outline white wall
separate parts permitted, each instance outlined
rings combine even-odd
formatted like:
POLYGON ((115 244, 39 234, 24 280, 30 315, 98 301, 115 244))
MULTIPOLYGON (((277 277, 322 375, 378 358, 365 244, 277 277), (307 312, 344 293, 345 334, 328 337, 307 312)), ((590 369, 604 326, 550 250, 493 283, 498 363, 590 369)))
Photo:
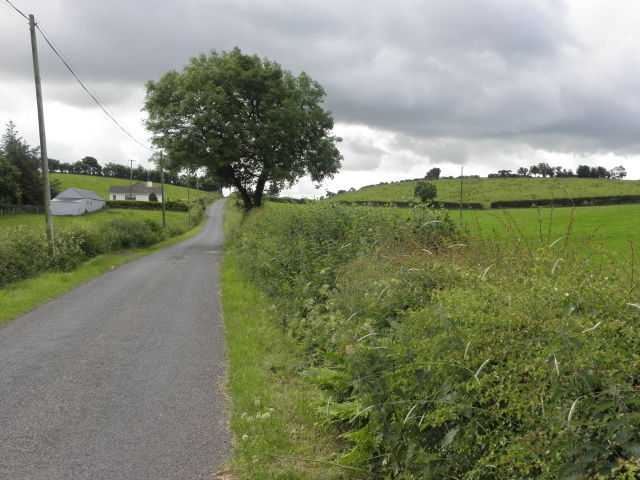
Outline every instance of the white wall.
POLYGON ((60 201, 54 199, 51 203, 51 207, 52 215, 59 216, 76 216, 84 213, 84 205, 81 200, 69 201, 60 201))

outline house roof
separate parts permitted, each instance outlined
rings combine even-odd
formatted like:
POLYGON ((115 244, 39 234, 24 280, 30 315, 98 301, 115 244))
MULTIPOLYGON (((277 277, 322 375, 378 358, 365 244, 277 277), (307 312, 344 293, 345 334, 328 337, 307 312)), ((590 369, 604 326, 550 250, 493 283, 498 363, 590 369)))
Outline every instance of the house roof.
POLYGON ((83 199, 104 200, 98 195, 92 191, 75 188, 71 187, 56 196, 54 200, 78 200, 83 199))
POLYGON ((130 192, 133 194, 146 194, 155 193, 158 195, 162 195, 162 187, 149 187, 145 185, 141 182, 137 182, 131 186, 110 186, 109 190, 109 194, 129 194, 130 192))

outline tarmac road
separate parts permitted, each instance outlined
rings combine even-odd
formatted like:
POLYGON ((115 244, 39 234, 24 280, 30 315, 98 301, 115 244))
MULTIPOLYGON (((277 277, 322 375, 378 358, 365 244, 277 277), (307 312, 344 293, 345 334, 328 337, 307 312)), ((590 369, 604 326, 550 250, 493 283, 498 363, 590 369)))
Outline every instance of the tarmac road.
POLYGON ((0 480, 155 479, 206 479, 223 464, 230 445, 222 390, 225 360, 223 330, 218 294, 219 268, 223 240, 222 223, 225 201, 221 200, 207 209, 208 218, 201 233, 181 243, 136 260, 88 282, 26 314, 0 327, 0 480))

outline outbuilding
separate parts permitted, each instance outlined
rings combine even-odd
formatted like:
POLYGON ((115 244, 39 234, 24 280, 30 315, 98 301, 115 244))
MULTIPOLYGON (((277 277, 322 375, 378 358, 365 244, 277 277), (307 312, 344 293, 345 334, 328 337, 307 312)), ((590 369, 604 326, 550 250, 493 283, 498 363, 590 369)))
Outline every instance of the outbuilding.
POLYGON ((64 191, 51 200, 51 205, 52 215, 57 216, 76 216, 102 209, 105 205, 105 200, 92 191, 84 190, 72 187, 64 191))

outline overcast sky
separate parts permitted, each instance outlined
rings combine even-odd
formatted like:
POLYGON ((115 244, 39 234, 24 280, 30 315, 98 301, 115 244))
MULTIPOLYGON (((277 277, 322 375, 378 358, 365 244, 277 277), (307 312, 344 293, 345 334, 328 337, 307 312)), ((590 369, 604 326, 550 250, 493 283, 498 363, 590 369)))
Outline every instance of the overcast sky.
MULTIPOLYGON (((295 74, 305 71, 326 89, 325 108, 332 111, 344 161, 340 174, 316 191, 304 180, 289 194, 310 196, 382 182, 422 177, 431 167, 440 167, 444 176, 479 175, 546 162, 574 169, 581 164, 611 168, 623 164, 632 180, 640 177, 640 1, 631 0, 223 0, 10 0, 23 14, 33 14, 41 28, 119 123, 142 144, 149 145, 149 133, 142 128, 145 83, 173 69, 181 70, 191 57, 210 50, 227 51, 238 45, 244 53, 270 58, 295 74)), ((98 107, 38 33, 49 157, 69 163, 91 155, 103 165, 110 162, 126 165, 133 158, 146 167, 150 152, 131 139, 98 107)), ((0 0, 0 126, 13 119, 21 136, 33 146, 38 146, 38 125, 28 22, 4 0, 0 0)))

